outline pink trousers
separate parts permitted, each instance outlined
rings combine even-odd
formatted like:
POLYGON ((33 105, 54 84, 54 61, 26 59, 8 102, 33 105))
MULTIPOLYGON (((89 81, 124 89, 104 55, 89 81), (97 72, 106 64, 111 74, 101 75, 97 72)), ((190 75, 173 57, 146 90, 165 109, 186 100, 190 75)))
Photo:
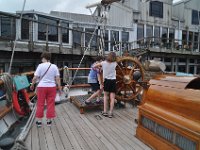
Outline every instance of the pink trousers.
POLYGON ((56 91, 56 87, 38 87, 37 90, 37 97, 38 99, 37 104, 36 117, 39 118, 43 118, 44 114, 44 111, 45 101, 47 105, 46 118, 49 119, 54 118, 56 116, 55 113, 55 103, 56 91))

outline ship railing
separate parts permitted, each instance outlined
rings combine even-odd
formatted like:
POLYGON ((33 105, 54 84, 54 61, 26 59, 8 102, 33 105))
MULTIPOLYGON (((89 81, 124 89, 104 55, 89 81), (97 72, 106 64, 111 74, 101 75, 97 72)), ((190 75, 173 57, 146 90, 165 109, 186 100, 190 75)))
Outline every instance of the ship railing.
MULTIPOLYGON (((90 86, 87 82, 88 75, 87 77, 86 73, 92 68, 67 68, 63 67, 65 68, 60 68, 61 80, 62 82, 63 81, 63 76, 64 78, 67 77, 63 75, 63 71, 66 70, 68 71, 69 76, 68 83, 62 83, 63 88, 65 86, 69 86, 71 83, 70 88, 79 88, 90 87, 90 86), (77 76, 75 78, 74 77, 74 74, 77 69, 78 71, 77 76), (70 83, 72 80, 74 78, 75 79, 74 82, 70 83)), ((2 105, 0 105, 0 119, 1 119, 7 114, 11 111, 12 111, 12 105, 7 105, 6 103, 2 105)), ((27 76, 30 83, 31 83, 31 80, 34 75, 34 71, 30 71, 30 72, 21 73, 13 75, 13 76, 18 75, 25 75, 27 76)), ((31 91, 28 87, 27 89, 30 98, 34 96, 35 94, 35 92, 31 91)), ((0 78, 0 88, 4 84, 2 80, 0 78)))
POLYGON ((148 49, 151 51, 159 52, 174 53, 189 54, 200 55, 200 43, 197 41, 189 41, 176 39, 172 38, 168 38, 152 37, 145 37, 147 38, 142 38, 137 40, 137 41, 132 42, 130 48, 131 46, 132 50, 137 49, 148 49))

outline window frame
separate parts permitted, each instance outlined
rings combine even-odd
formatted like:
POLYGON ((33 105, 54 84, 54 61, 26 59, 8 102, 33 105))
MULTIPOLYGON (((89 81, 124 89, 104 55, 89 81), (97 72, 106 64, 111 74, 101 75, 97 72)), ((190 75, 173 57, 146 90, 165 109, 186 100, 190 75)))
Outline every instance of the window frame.
POLYGON ((197 10, 192 10, 191 19, 191 24, 194 25, 199 25, 199 18, 200 12, 197 10), (197 14, 194 14, 195 13, 197 14), (195 16, 196 15, 198 16, 195 16), (196 21, 196 19, 197 19, 197 20, 196 21))
POLYGON ((155 1, 151 1, 149 4, 149 16, 161 18, 163 18, 163 10, 164 6, 163 8, 163 2, 155 1), (155 8, 152 7, 156 7, 154 6, 159 7, 160 7, 158 11, 157 9, 155 12, 155 8))
POLYGON ((30 21, 28 19, 23 19, 21 20, 21 40, 29 40, 30 39, 30 35, 29 34, 30 34, 30 29, 29 28, 30 27, 30 21), (27 34, 28 31, 28 36, 27 35, 24 35, 24 32, 26 32, 26 34, 27 34), (28 26, 28 28, 24 28, 24 26, 23 25, 25 25, 26 27, 28 26), (26 24, 26 25, 24 24, 24 22, 28 23, 28 25, 26 24), (26 25, 27 25, 27 26, 26 25), (23 35, 24 35, 24 36, 23 35))
POLYGON ((111 52, 113 50, 119 50, 119 38, 120 34, 119 36, 120 31, 118 30, 110 30, 110 48, 111 52))
POLYGON ((61 39, 63 44, 69 44, 69 38, 70 40, 69 33, 69 29, 65 29, 68 28, 69 28, 69 22, 61 22, 61 39), (66 40, 67 38, 67 42, 64 42, 63 38, 64 40, 64 36, 67 36, 66 40), (65 34, 67 35, 64 35, 65 34))
MULTIPOLYGON (((38 32, 37 30, 38 34, 37 39, 39 41, 45 42, 43 41, 48 41, 48 43, 58 43, 59 41, 59 30, 58 23, 59 23, 57 19, 49 17, 43 16, 44 15, 39 15, 38 18, 38 32), (51 27, 56 27, 57 36, 57 40, 49 40, 50 37, 48 37, 52 34, 49 34, 50 30, 50 28, 53 28, 51 27), (39 28, 40 30, 39 26, 42 25, 46 30, 44 33, 46 33, 45 36, 45 38, 44 39, 40 39, 38 38, 42 36, 39 36, 39 28), (47 26, 48 28, 48 34, 47 32, 47 26), (39 20, 42 18, 44 20, 39 20)), ((51 31, 53 31, 52 29, 51 31)))
POLYGON ((1 22, 0 27, 0 36, 4 38, 7 38, 13 40, 16 38, 16 18, 8 16, 0 16, 0 21, 1 19, 0 24, 1 22), (9 31, 6 31, 4 34, 3 31, 3 25, 5 28, 6 26, 8 30, 9 28, 9 31), (8 19, 5 21, 7 21, 6 23, 1 20, 6 19, 8 19))

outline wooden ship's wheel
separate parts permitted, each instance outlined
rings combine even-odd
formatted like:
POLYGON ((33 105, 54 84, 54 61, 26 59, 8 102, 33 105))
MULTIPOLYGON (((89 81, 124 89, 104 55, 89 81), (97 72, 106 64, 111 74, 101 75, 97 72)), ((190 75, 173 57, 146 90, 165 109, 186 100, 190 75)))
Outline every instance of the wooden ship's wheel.
POLYGON ((147 85, 147 82, 144 81, 144 72, 143 68, 141 64, 136 57, 131 57, 127 56, 129 57, 118 57, 117 62, 118 64, 116 68, 116 83, 117 87, 116 92, 116 100, 121 101, 127 101, 134 100, 140 93, 145 85, 147 85))

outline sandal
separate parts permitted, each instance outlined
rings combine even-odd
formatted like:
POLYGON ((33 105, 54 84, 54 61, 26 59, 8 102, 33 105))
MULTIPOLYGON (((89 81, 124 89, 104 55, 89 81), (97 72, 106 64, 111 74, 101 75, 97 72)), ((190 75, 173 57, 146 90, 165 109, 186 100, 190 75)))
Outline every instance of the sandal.
POLYGON ((101 114, 102 115, 106 117, 108 117, 108 113, 102 111, 101 114))
POLYGON ((91 101, 87 102, 89 101, 85 101, 86 106, 87 105, 91 104, 91 101))
POLYGON ((42 122, 40 121, 36 121, 36 124, 39 129, 42 125, 42 122))
POLYGON ((95 104, 96 103, 97 104, 101 104, 103 102, 100 100, 96 100, 95 104))
POLYGON ((108 116, 109 118, 113 118, 113 114, 111 112, 108 116))

